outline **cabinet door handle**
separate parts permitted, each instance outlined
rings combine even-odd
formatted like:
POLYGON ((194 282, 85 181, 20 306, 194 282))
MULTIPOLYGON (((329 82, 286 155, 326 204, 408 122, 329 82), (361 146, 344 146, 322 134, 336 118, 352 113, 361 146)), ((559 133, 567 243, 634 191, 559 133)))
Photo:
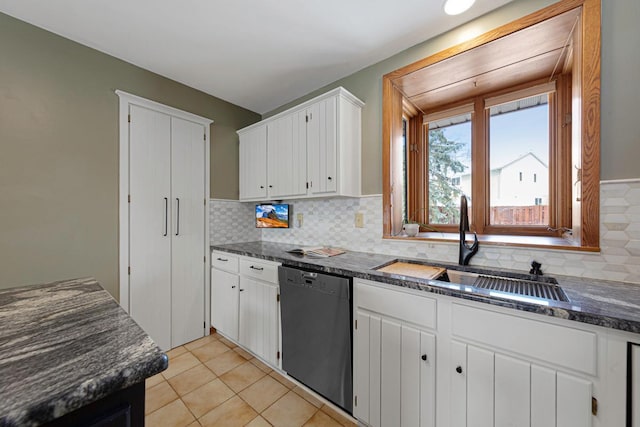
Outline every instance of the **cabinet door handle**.
POLYGON ((244 291, 244 289, 240 288, 242 289, 239 289, 240 292, 244 291))
POLYGON ((179 226, 180 220, 179 222, 180 214, 180 199, 178 198, 176 198, 177 203, 176 224, 176 234, 174 235, 178 236, 179 234, 179 226))
POLYGON ((423 361, 427 361, 427 355, 425 354, 424 353, 421 357, 421 358, 423 361))
POLYGON ((164 214, 165 216, 165 228, 163 236, 167 236, 168 234, 168 198, 166 197, 164 198, 165 206, 165 210, 164 214))
POLYGON ((267 187, 272 188, 273 188, 273 185, 270 185, 267 187))
POLYGON ((463 370, 461 366, 457 366, 456 369, 455 369, 458 374, 460 374, 464 371, 463 370))
POLYGON ((250 268, 258 271, 262 271, 265 269, 261 267, 256 267, 252 265, 251 264, 250 268))
POLYGON ((264 186, 262 185, 260 185, 260 189, 264 189, 264 186))
POLYGON ((330 176, 329 175, 328 180, 332 180, 332 177, 330 176))
POLYGON ((234 289, 237 287, 234 285, 230 288, 234 289))
POLYGON ((217 260, 220 261, 224 262, 228 262, 228 259, 226 259, 218 257, 217 260))

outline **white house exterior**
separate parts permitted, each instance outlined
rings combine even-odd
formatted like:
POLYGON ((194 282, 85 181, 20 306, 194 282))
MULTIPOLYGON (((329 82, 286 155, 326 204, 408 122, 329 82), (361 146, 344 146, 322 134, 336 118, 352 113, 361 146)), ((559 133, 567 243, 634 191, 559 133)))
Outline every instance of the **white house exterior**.
MULTIPOLYGON (((490 206, 518 206, 547 205, 549 198, 549 181, 548 166, 534 154, 530 152, 500 167, 490 170, 490 206)), ((465 174, 460 177, 460 187, 464 194, 471 195, 471 174, 465 174)))

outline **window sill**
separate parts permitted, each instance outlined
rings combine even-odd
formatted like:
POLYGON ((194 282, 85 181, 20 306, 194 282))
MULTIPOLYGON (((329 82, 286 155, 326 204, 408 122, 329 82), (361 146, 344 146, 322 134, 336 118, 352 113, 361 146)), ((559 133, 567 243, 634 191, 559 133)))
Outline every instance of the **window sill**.
MULTIPOLYGON (((600 247, 586 247, 580 246, 569 240, 561 237, 533 236, 507 235, 478 235, 478 239, 481 244, 497 246, 516 247, 523 247, 586 252, 600 252, 600 247)), ((410 241, 455 242, 459 242, 459 233, 423 232, 414 237, 402 236, 383 236, 384 239, 410 241)), ((473 238, 473 233, 467 232, 467 239, 473 238)))

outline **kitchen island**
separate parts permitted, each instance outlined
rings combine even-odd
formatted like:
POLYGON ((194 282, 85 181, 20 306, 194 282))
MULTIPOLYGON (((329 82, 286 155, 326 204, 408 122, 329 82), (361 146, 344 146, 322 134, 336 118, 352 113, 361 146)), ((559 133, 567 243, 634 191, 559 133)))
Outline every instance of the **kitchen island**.
POLYGON ((9 289, 0 291, 0 416, 0 426, 77 425, 144 425, 144 380, 166 369, 168 365, 167 356, 100 285, 92 277, 9 289))

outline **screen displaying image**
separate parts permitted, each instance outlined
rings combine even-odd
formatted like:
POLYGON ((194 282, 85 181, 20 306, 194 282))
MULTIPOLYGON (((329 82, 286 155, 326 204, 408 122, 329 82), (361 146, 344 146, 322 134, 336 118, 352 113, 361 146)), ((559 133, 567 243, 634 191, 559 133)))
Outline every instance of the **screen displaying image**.
POLYGON ((290 204, 262 204, 260 205, 256 205, 256 227, 261 228, 289 228, 289 220, 290 204))

